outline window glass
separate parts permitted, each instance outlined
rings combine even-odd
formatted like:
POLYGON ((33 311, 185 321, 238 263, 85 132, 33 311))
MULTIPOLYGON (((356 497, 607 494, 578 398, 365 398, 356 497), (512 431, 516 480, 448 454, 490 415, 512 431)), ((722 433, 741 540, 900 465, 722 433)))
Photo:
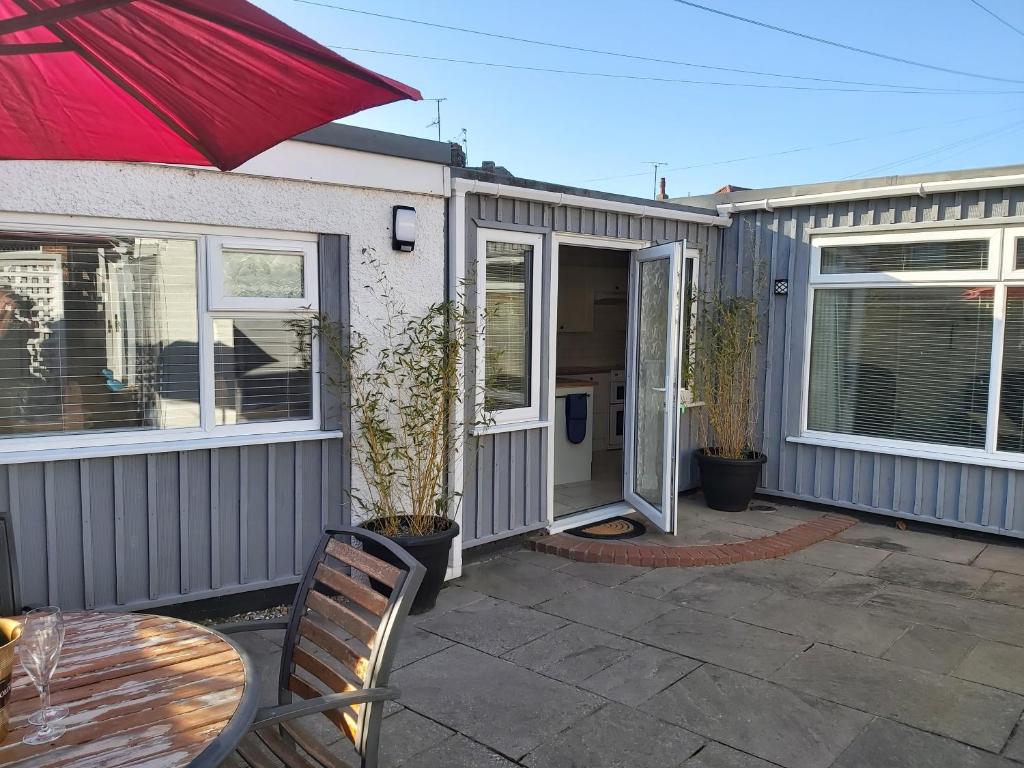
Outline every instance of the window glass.
POLYGON ((814 297, 808 412, 808 429, 828 432, 977 448, 985 446, 988 386, 993 326, 993 287, 918 287, 815 289, 814 297))
POLYGON ((196 268, 196 246, 193 240, 99 236, 27 235, 2 233, 0 237, 0 437, 53 433, 193 427, 199 425, 199 369, 196 268))
POLYGON ((485 257, 485 408, 489 411, 531 407, 531 305, 533 246, 528 244, 487 242, 485 257))
MULTIPOLYGON (((1008 285, 1006 308, 998 426, 997 449, 1003 451, 1024 452, 1024 287, 1008 285)), ((1021 259, 1021 246, 1024 239, 1018 241, 1017 259, 1021 259)))
POLYGON ((989 243, 986 239, 957 241, 890 243, 822 247, 821 252, 821 274, 829 274, 900 272, 938 270, 984 270, 987 266, 989 243))
POLYGON ((288 420, 307 420, 312 418, 312 399, 311 322, 280 318, 219 318, 214 321, 215 421, 217 425, 288 420))
POLYGON ((304 298, 304 255, 299 252, 251 250, 224 248, 222 254, 224 281, 223 293, 227 297, 304 298))
POLYGON ((1024 237, 1016 238, 1015 265, 1014 269, 1024 269, 1024 237))

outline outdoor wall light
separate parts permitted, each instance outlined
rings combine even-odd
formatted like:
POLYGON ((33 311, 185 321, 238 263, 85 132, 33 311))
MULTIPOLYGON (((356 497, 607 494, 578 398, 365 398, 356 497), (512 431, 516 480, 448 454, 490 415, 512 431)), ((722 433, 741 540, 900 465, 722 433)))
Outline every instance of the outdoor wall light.
POLYGON ((407 206, 393 206, 392 245, 393 249, 398 251, 411 252, 415 246, 416 228, 416 213, 415 208, 407 206))
POLYGON ((784 296, 788 294, 789 287, 787 279, 779 279, 774 281, 774 294, 778 296, 784 296))

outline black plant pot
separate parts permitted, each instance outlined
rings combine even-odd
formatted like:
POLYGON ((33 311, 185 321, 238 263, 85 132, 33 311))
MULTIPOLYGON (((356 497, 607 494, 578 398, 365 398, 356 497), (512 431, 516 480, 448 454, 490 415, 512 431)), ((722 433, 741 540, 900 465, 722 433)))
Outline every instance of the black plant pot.
POLYGON ((720 457, 715 448, 702 448, 697 451, 696 457, 700 471, 702 488, 707 505, 713 509, 725 511, 736 512, 746 509, 753 498, 762 467, 766 460, 764 453, 750 452, 747 458, 739 459, 720 457))
MULTIPOLYGON (((387 536, 404 549, 425 567, 426 573, 409 612, 419 614, 431 610, 435 605, 438 595, 444 584, 452 542, 459 532, 459 525, 453 520, 443 520, 449 526, 432 534, 420 535, 407 535, 387 536)), ((401 564, 389 551, 370 542, 364 542, 364 547, 368 553, 382 560, 397 565, 401 564)), ((381 533, 372 521, 367 521, 360 526, 376 533, 381 533)), ((386 591, 385 587, 375 584, 374 587, 380 591, 386 591)))

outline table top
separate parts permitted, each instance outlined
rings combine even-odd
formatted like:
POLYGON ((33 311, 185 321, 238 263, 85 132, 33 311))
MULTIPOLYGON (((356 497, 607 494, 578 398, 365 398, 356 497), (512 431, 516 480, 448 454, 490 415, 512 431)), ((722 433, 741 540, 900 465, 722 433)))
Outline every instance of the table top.
POLYGON ((20 664, 16 664, 12 685, 10 734, 0 747, 0 764, 7 768, 56 767, 95 768, 143 763, 153 767, 215 766, 232 751, 252 721, 258 702, 258 684, 250 660, 233 642, 210 629, 185 621, 150 614, 65 613, 66 635, 61 659, 51 685, 51 703, 69 706, 70 714, 63 722, 68 731, 59 739, 45 746, 27 746, 20 740, 31 728, 26 719, 39 708, 40 700, 20 664))

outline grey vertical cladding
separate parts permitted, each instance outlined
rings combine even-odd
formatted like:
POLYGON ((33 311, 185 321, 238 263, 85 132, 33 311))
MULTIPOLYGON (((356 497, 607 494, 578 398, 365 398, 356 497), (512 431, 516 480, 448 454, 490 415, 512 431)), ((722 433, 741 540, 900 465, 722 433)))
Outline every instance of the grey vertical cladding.
MULTIPOLYGON (((464 547, 534 528, 547 520, 547 431, 543 427, 470 438, 467 442, 464 464, 464 490, 461 502, 464 547)), ((510 229, 523 228, 553 232, 633 240, 647 240, 656 243, 684 240, 702 250, 705 258, 717 258, 719 251, 718 235, 708 226, 592 209, 470 194, 466 196, 467 230, 467 273, 470 284, 475 274, 476 225, 510 229)), ((689 417, 683 419, 680 434, 681 457, 680 488, 687 489, 696 485, 696 470, 692 456, 696 441, 696 432, 689 417)), ((545 280, 543 299, 544 315, 549 312, 552 298, 545 280)), ((475 381, 474 359, 471 354, 468 361, 468 381, 475 381)), ((551 240, 547 237, 545 247, 545 269, 549 268, 551 240)), ((545 367, 541 372, 542 380, 547 381, 549 373, 545 367)), ((467 403, 467 420, 474 417, 467 403)), ((542 398, 546 398, 546 388, 542 388, 542 398)), ((473 291, 469 290, 471 309, 473 291)))
POLYGON ((263 445, 42 463, 0 466, 0 509, 12 511, 16 529, 22 602, 29 607, 55 603, 67 609, 143 608, 188 598, 210 597, 242 586, 240 532, 247 531, 247 585, 253 587, 295 579, 295 555, 304 563, 321 530, 321 488, 327 488, 331 524, 341 523, 341 486, 337 476, 324 478, 323 467, 341 461, 340 439, 274 444, 274 465, 268 468, 269 446, 263 445), (239 477, 249 477, 248 503, 243 507, 239 477), (268 543, 274 540, 274 568, 269 568, 268 543), (266 495, 271 470, 275 492, 271 500, 266 495), (321 464, 321 446, 330 462, 321 464), (301 532, 301 544, 295 546, 295 531, 301 532), (56 526, 46 524, 48 514, 58 522, 56 526), (268 515, 268 500, 275 510, 268 515))
POLYGON ((844 202, 735 215, 733 225, 720 235, 722 252, 717 276, 724 291, 750 290, 742 269, 752 266, 745 254, 757 254, 757 261, 767 267, 767 280, 759 289, 768 325, 758 357, 763 400, 760 411, 764 450, 768 455, 760 489, 766 493, 859 510, 1024 536, 1024 482, 1019 471, 871 452, 803 445, 787 440, 799 433, 808 289, 811 227, 855 227, 867 232, 879 225, 988 220, 997 225, 1001 217, 1024 216, 1024 187, 844 202), (783 298, 771 294, 771 279, 789 279, 789 294, 783 298))

